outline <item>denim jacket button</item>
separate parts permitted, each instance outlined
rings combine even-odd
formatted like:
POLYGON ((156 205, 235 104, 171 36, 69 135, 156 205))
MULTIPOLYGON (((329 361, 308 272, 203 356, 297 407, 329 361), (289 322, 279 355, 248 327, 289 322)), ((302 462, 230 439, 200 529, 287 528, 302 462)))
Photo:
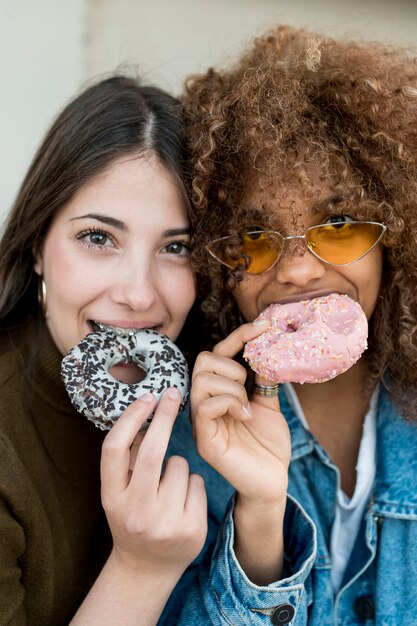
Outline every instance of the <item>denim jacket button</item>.
POLYGON ((270 618, 273 625, 276 626, 282 626, 289 623, 292 619, 294 617, 295 611, 292 605, 288 604, 283 604, 276 607, 273 612, 270 618))
POLYGON ((354 610, 357 616, 363 621, 375 618, 374 617, 374 603, 372 597, 368 596, 361 596, 355 599, 354 606, 354 610))

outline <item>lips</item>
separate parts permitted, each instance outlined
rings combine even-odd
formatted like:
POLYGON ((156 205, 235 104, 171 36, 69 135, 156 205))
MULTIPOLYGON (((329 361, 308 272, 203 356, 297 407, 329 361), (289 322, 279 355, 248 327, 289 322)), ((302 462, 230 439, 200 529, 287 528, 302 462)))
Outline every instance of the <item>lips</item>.
POLYGON ((357 298, 353 294, 334 289, 335 290, 330 290, 318 290, 310 292, 306 292, 294 294, 291 296, 285 297, 272 302, 267 303, 262 309, 267 309, 270 304, 286 304, 300 301, 311 300, 315 298, 327 296, 333 293, 344 295, 349 295, 354 301, 357 298))

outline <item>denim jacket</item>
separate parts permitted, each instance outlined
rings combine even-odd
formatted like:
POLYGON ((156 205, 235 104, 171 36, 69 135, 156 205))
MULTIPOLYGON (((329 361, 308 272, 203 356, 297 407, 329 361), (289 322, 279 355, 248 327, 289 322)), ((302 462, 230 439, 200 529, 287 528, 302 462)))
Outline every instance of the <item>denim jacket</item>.
POLYGON ((185 414, 178 420, 169 451, 187 456, 191 469, 205 476, 209 499, 209 535, 205 548, 183 577, 173 594, 160 621, 161 625, 193 626, 198 625, 232 626, 280 624, 319 626, 371 626, 417 626, 417 426, 402 419, 391 403, 385 391, 381 391, 377 415, 377 468, 374 488, 340 591, 334 595, 331 579, 329 550, 331 529, 333 523, 339 474, 326 453, 295 415, 284 394, 280 393, 281 408, 288 422, 292 440, 292 456, 289 474, 289 494, 284 526, 285 542, 285 570, 283 579, 264 587, 253 584, 241 569, 233 550, 233 489, 198 456, 191 438, 191 431, 185 414))

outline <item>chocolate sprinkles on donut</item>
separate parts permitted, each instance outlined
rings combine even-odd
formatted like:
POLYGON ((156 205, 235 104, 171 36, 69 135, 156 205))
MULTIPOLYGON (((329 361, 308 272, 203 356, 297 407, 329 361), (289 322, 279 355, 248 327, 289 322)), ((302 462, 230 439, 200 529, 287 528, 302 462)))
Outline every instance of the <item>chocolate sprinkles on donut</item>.
POLYGON ((147 392, 152 393, 158 401, 167 387, 176 387, 180 390, 182 398, 180 410, 184 408, 188 397, 189 387, 189 374, 187 362, 178 347, 166 336, 149 329, 141 329, 136 332, 122 335, 114 333, 109 330, 101 330, 90 333, 64 357, 61 367, 61 374, 72 404, 76 410, 82 413, 100 429, 109 430, 124 410, 136 399, 147 392), (131 361, 135 363, 146 372, 145 378, 137 383, 124 383, 117 380, 109 373, 109 369, 118 363, 131 361))

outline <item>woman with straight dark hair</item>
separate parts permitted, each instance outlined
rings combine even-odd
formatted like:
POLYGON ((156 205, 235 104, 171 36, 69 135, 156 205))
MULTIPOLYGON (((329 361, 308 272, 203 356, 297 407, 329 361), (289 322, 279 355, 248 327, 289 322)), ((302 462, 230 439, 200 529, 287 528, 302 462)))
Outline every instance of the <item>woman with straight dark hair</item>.
MULTIPOLYGON (((161 479, 162 464, 180 404, 179 391, 171 386, 157 405, 152 394, 144 394, 125 411, 107 436, 72 407, 59 373, 63 355, 99 325, 120 335, 148 327, 177 340, 195 300, 195 283, 189 260, 190 234, 187 199, 182 180, 183 159, 177 101, 157 88, 142 86, 133 78, 114 76, 86 89, 59 114, 34 158, 6 224, 0 244, 0 624, 54 626, 69 624, 154 624, 182 573, 201 550, 207 533, 206 498, 202 478, 192 473, 183 458, 171 456, 161 479), (136 437, 141 425, 154 410, 154 418, 146 433, 136 437), (135 463, 129 452, 133 442, 138 450, 135 463)), ((123 382, 137 382, 139 374, 134 363, 113 367, 112 376, 123 382)), ((184 329, 189 345, 197 346, 197 339, 191 340, 192 328, 184 329)), ((185 413, 180 423, 189 424, 185 413)))

